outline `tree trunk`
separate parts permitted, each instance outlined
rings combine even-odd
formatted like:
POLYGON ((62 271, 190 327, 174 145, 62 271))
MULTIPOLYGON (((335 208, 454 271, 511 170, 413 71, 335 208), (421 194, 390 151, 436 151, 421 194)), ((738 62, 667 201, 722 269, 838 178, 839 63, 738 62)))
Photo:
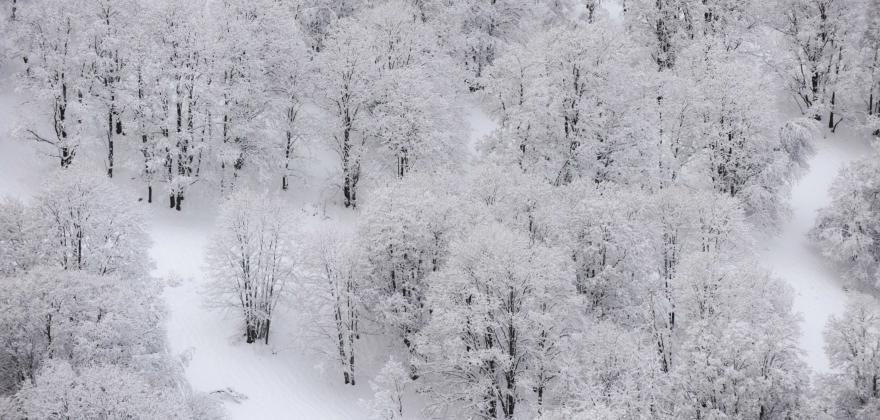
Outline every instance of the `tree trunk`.
POLYGON ((77 267, 78 269, 82 269, 82 251, 83 235, 81 230, 78 230, 76 235, 77 241, 77 267))
POLYGON ((74 154, 73 155, 72 149, 66 146, 61 146, 60 166, 63 168, 67 168, 71 165, 74 154))
POLYGON ((112 105, 111 108, 108 112, 107 142, 108 150, 108 164, 107 175, 110 179, 113 177, 114 161, 114 122, 113 115, 114 113, 112 105))
POLYGON ((265 339, 264 344, 268 345, 269 341, 269 340, 270 320, 268 319, 264 321, 265 323, 264 333, 265 339))
POLYGON ((290 159, 292 143, 292 134, 290 131, 286 131, 285 160, 284 173, 282 177, 282 190, 287 192, 288 188, 288 175, 289 171, 290 159))
POLYGON ((351 143, 351 116, 346 112, 343 117, 343 137, 342 150, 343 182, 343 187, 344 203, 345 207, 356 207, 356 191, 359 174, 359 163, 351 155, 352 144, 351 143))
POLYGON ((831 109, 829 113, 829 117, 828 126, 832 133, 834 133, 836 128, 835 119, 834 107, 836 98, 836 92, 832 92, 830 103, 831 109))

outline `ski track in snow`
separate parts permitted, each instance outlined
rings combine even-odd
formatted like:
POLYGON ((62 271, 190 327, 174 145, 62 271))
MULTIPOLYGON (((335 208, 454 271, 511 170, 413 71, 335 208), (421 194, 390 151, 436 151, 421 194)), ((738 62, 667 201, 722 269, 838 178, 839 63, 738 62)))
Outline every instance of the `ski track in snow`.
POLYGON ((870 149, 864 140, 857 135, 844 131, 815 141, 816 154, 810 159, 807 173, 794 185, 791 196, 792 216, 780 234, 768 244, 764 259, 776 276, 786 281, 795 290, 794 310, 802 316, 801 333, 801 347, 805 352, 805 360, 815 373, 826 373, 830 371, 829 362, 824 352, 823 329, 829 316, 842 313, 847 301, 842 282, 835 268, 811 245, 807 235, 815 222, 818 210, 830 204, 830 187, 839 170, 848 163, 868 155, 870 149))

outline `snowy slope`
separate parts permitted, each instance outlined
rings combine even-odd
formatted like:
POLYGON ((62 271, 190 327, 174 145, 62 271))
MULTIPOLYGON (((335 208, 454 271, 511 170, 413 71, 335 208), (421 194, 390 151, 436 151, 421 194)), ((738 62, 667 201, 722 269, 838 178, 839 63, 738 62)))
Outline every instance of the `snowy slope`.
POLYGON ((830 204, 829 188, 838 171, 847 163, 866 155, 869 148, 865 140, 857 135, 845 131, 816 140, 816 154, 812 157, 808 171, 793 188, 791 202, 793 213, 791 220, 783 228, 783 233, 770 243, 765 252, 765 259, 776 276, 786 280, 795 291, 794 309, 803 316, 801 346, 806 353, 806 361, 812 369, 819 373, 826 372, 830 369, 823 347, 822 331, 828 316, 842 312, 847 299, 839 275, 809 242, 806 234, 814 224, 817 215, 815 211, 830 204))
MULTIPOLYGON (((332 359, 308 352, 309 344, 294 335, 296 320, 290 315, 273 320, 273 333, 269 346, 245 344, 240 334, 236 314, 204 306, 203 287, 205 279, 202 272, 205 248, 213 228, 214 215, 209 207, 181 213, 164 209, 161 205, 152 212, 152 235, 154 243, 150 254, 157 264, 155 276, 176 278, 164 292, 169 310, 168 331, 171 350, 191 358, 185 373, 194 389, 206 392, 230 388, 247 396, 246 400, 224 404, 232 419, 362 419, 367 417, 363 401, 372 396, 367 382, 382 360, 362 361, 361 382, 357 387, 343 385, 332 359)), ((466 104, 466 122, 472 131, 467 141, 473 151, 475 142, 495 129, 495 122, 473 104, 466 104)), ((338 209, 330 209, 329 215, 334 223, 351 224, 354 216, 338 209)), ((300 222, 311 225, 317 224, 319 218, 305 216, 300 222)), ((294 199, 307 209, 310 203, 294 199)))
POLYGON ((272 337, 269 346, 245 344, 240 334, 236 314, 206 306, 204 302, 202 267, 205 249, 212 227, 212 217, 204 215, 187 215, 164 209, 153 214, 152 234, 154 243, 150 254, 157 263, 156 274, 165 277, 178 277, 166 287, 165 296, 169 310, 168 329, 169 343, 173 352, 187 355, 191 359, 185 373, 194 389, 207 392, 230 388, 248 398, 238 403, 230 401, 225 405, 232 419, 360 419, 358 399, 368 397, 363 392, 366 387, 345 388, 332 370, 324 374, 313 366, 317 363, 304 355, 300 345, 286 329, 284 319, 272 323, 276 332, 272 337))

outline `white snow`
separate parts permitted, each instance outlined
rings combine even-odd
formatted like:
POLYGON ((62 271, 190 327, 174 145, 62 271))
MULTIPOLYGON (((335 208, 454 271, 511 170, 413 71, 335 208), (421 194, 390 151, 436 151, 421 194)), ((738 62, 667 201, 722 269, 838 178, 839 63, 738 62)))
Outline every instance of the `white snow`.
MULTIPOLYGON (((195 390, 207 392, 229 388, 248 397, 239 403, 228 401, 225 405, 232 419, 357 419, 366 417, 361 401, 371 397, 368 380, 380 361, 362 361, 359 386, 353 387, 344 385, 332 360, 308 353, 308 344, 295 337, 291 330, 296 321, 290 315, 274 320, 269 346, 244 344, 235 314, 205 306, 202 289, 205 280, 202 270, 205 248, 213 228, 214 213, 209 207, 181 213, 163 208, 162 197, 153 204, 151 233, 154 243, 150 254, 156 263, 155 276, 178 278, 179 285, 174 281, 166 288, 165 297, 169 309, 168 330, 171 351, 191 358, 185 374, 195 390)), ((471 103, 467 106, 466 121, 471 131, 468 141, 472 146, 495 128, 496 122, 471 103)), ((354 221, 351 214, 331 214, 336 223, 350 224, 354 221)), ((310 225, 315 224, 319 218, 307 216, 300 220, 310 225)), ((291 195, 299 195, 299 191, 291 191, 291 195)))
POLYGON ((206 246, 213 228, 214 216, 208 211, 178 213, 155 203, 151 218, 151 233, 154 243, 150 253, 156 264, 155 275, 172 279, 164 294, 169 312, 167 323, 169 343, 172 353, 185 355, 190 359, 185 374, 195 390, 209 392, 230 389, 247 397, 241 402, 226 401, 225 407, 231 419, 350 419, 362 417, 359 400, 368 398, 369 386, 346 387, 336 375, 335 366, 322 371, 320 364, 324 362, 306 353, 307 343, 300 342, 287 328, 293 323, 289 316, 274 319, 270 345, 244 343, 236 314, 206 305, 203 292, 204 277, 202 271, 206 246))
POLYGON ((830 264, 810 243, 806 235, 814 224, 817 210, 830 204, 829 188, 838 171, 846 164, 866 155, 870 149, 865 140, 850 132, 843 131, 815 141, 816 153, 811 159, 808 171, 794 186, 791 197, 792 217, 781 234, 768 244, 765 259, 776 276, 787 281, 795 291, 794 308, 803 317, 801 347, 806 352, 805 360, 816 373, 826 373, 831 369, 824 352, 822 332, 829 316, 843 311, 847 299, 840 276, 830 264))
MULTIPOLYGON (((190 360, 185 374, 196 390, 208 392, 229 388, 247 396, 246 401, 225 403, 230 416, 237 419, 345 419, 364 418, 364 411, 358 400, 370 397, 365 375, 357 387, 343 386, 330 362, 305 354, 302 350, 308 343, 298 342, 292 333, 285 332, 285 323, 291 320, 283 318, 273 325, 275 333, 269 346, 244 344, 238 333, 236 317, 205 306, 201 286, 204 281, 202 270, 205 246, 213 226, 214 210, 206 206, 196 211, 178 213, 165 208, 162 195, 158 194, 157 202, 150 207, 151 256, 156 264, 154 275, 175 278, 164 292, 169 312, 167 325, 170 349, 174 354, 185 354, 190 360)), ((793 216, 780 235, 766 246, 765 254, 772 271, 796 290, 795 309, 803 315, 802 344, 807 362, 816 372, 827 372, 829 368, 823 349, 822 330, 829 315, 842 312, 847 298, 836 272, 809 244, 805 235, 814 222, 817 209, 829 204, 828 189, 836 173, 844 164, 865 155, 869 149, 864 140, 850 134, 841 134, 818 140, 816 154, 811 160, 809 170, 794 188, 791 199, 793 216)), ((0 196, 29 197, 40 183, 40 173, 55 162, 36 152, 34 145, 11 134, 21 115, 20 97, 4 87, 0 92, 0 196)), ((495 123, 481 111, 475 111, 466 117, 472 129, 470 143, 491 131, 495 123)), ((1 80, 2 86, 9 87, 9 80, 1 80)), ((195 198, 186 204, 196 204, 195 198)))

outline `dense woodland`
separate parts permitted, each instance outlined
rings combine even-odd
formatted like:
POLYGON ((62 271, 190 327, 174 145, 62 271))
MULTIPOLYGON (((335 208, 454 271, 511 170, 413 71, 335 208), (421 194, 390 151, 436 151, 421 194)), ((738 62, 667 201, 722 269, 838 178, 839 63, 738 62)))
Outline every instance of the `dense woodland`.
POLYGON ((364 418, 579 419, 874 419, 880 417, 880 303, 873 296, 880 288, 880 161, 872 155, 842 171, 810 237, 844 273, 854 295, 847 312, 830 320, 823 334, 834 373, 816 376, 803 361, 791 289, 761 266, 755 245, 775 233, 789 214, 787 199, 792 184, 806 168, 814 138, 843 128, 880 139, 880 1, 876 0, 69 0, 3 0, 1 58, 20 92, 39 106, 10 136, 34 144, 55 167, 32 200, 0 200, 0 418, 223 418, 219 404, 187 386, 180 361, 166 350, 160 280, 150 276, 145 210, 158 205, 186 213, 197 199, 221 205, 206 264, 210 282, 204 301, 236 310, 243 346, 266 346, 279 331, 271 319, 280 307, 302 312, 333 359, 339 383, 370 388, 376 395, 365 408, 364 418), (332 173, 321 204, 351 215, 311 230, 289 203, 307 180, 306 164, 323 156, 332 173), (469 144, 465 118, 474 103, 498 122, 491 134, 469 144), (378 375, 363 376, 361 363, 377 349, 364 343, 367 337, 391 351, 378 375), (424 402, 417 413, 403 410, 409 397, 424 402))

